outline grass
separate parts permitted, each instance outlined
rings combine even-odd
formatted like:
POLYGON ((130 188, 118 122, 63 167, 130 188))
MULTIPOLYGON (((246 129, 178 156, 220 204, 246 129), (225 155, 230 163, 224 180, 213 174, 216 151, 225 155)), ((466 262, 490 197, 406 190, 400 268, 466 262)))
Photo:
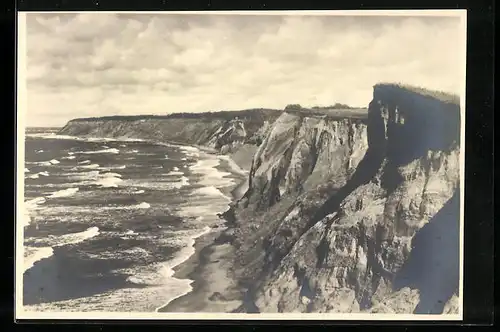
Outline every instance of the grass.
POLYGON ((394 83, 382 82, 375 85, 373 89, 382 89, 387 88, 394 89, 398 89, 404 92, 416 93, 425 96, 431 97, 443 102, 449 103, 453 103, 459 105, 460 103, 460 98, 458 95, 447 92, 436 90, 431 90, 426 88, 400 83, 394 83))
POLYGON ((281 111, 272 109, 253 109, 230 111, 203 112, 201 113, 174 113, 162 115, 119 115, 98 117, 78 118, 70 121, 100 121, 109 120, 132 121, 155 119, 204 119, 208 120, 212 119, 227 120, 231 120, 237 117, 240 119, 265 119, 269 117, 277 117, 281 111))

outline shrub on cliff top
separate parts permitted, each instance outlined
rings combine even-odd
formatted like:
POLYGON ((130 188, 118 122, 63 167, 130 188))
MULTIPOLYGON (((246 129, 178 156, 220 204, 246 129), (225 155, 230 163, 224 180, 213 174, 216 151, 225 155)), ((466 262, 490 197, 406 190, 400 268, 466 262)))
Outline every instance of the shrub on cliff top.
POLYGON ((430 97, 434 98, 440 101, 449 103, 460 104, 460 97, 455 94, 447 92, 435 90, 431 90, 426 88, 400 83, 392 83, 383 82, 377 83, 374 87, 374 89, 382 89, 386 88, 393 89, 398 89, 404 92, 411 92, 430 97))

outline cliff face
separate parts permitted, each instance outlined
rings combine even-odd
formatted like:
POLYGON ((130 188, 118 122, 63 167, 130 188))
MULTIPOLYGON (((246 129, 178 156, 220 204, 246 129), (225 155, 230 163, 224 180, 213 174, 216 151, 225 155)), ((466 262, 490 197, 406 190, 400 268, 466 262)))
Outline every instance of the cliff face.
POLYGON ((255 154, 250 174, 248 192, 226 214, 234 226, 229 232, 237 251, 234 274, 248 290, 242 312, 352 312, 439 313, 456 310, 457 306, 446 302, 456 299, 459 275, 459 129, 460 117, 458 104, 392 85, 375 86, 374 95, 365 119, 340 119, 283 113, 255 154))
POLYGON ((252 155, 267 133, 266 131, 281 112, 273 110, 265 110, 258 109, 252 110, 213 113, 183 114, 175 114, 168 116, 151 116, 117 117, 82 119, 70 120, 67 125, 60 130, 58 134, 86 137, 137 138, 162 142, 175 142, 183 144, 198 145, 209 147, 223 154, 235 155, 235 159, 243 168, 249 168, 251 159, 243 157, 241 150, 252 155))

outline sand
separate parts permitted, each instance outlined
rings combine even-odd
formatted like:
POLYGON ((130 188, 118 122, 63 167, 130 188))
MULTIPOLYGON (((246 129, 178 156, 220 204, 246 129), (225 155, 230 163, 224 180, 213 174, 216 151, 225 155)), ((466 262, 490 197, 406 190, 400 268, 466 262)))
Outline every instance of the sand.
MULTIPOLYGON (((223 230, 215 228, 215 230, 195 240, 195 253, 185 262, 174 268, 174 278, 193 280, 192 286, 193 290, 189 293, 172 301, 157 312, 211 312, 228 313, 242 305, 242 291, 231 277, 230 272, 234 248, 228 243, 213 243, 223 230)), ((231 162, 222 159, 219 169, 223 171, 232 173, 229 177, 233 178, 235 185, 221 190, 227 195, 237 200, 244 189, 247 178, 240 172, 234 169, 231 162)))

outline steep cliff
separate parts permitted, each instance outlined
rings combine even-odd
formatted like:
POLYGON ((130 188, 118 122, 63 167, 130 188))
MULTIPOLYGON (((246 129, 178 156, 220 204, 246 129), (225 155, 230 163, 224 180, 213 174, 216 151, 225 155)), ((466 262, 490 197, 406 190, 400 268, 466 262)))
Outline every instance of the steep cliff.
POLYGON ((244 197, 232 206, 225 215, 232 227, 224 235, 236 248, 233 275, 247 289, 244 304, 238 311, 255 312, 358 312, 439 313, 456 311, 459 273, 459 137, 460 110, 458 101, 451 96, 388 84, 374 86, 373 99, 364 117, 344 112, 342 117, 285 111, 277 120, 254 156, 249 178, 249 187, 244 197))
POLYGON ((89 137, 137 138, 162 142, 175 142, 185 144, 199 145, 212 148, 224 154, 234 154, 236 161, 245 166, 251 162, 251 158, 245 157, 248 153, 252 156, 258 146, 262 141, 267 133, 266 131, 274 121, 282 112, 268 109, 250 109, 252 110, 184 114, 176 113, 165 116, 117 116, 94 118, 84 118, 71 120, 58 133, 62 135, 89 137))

